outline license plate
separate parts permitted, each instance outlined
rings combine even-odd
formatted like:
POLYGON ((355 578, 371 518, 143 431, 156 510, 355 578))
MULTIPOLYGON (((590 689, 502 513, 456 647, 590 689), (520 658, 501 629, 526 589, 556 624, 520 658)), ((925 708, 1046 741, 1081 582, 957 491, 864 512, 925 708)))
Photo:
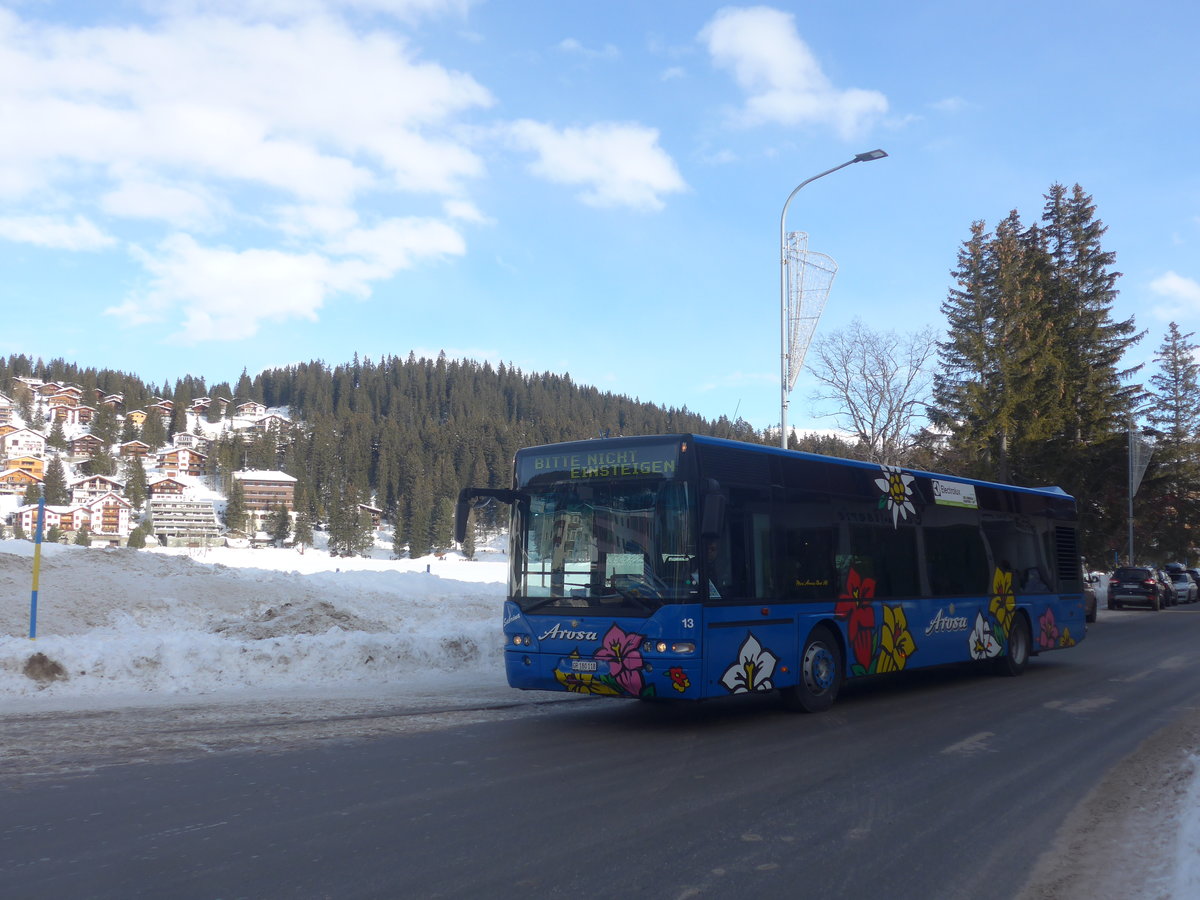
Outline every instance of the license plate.
POLYGON ((594 660, 586 660, 574 659, 570 661, 570 670, 576 672, 590 672, 595 673, 598 669, 598 663, 594 660))

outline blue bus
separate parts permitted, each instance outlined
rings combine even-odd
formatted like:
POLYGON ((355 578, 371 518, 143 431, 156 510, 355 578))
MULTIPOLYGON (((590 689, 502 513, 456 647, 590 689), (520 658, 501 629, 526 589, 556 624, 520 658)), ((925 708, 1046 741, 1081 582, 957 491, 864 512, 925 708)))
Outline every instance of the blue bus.
POLYGON ((465 488, 459 496, 456 528, 461 542, 471 508, 491 499, 511 503, 510 576, 503 617, 507 679, 512 687, 629 698, 690 699, 776 690, 790 707, 813 713, 830 708, 845 680, 974 660, 1018 676, 1034 654, 1074 646, 1086 631, 1074 499, 1058 488, 1023 488, 688 434, 600 439, 525 448, 516 453, 511 489, 465 488))

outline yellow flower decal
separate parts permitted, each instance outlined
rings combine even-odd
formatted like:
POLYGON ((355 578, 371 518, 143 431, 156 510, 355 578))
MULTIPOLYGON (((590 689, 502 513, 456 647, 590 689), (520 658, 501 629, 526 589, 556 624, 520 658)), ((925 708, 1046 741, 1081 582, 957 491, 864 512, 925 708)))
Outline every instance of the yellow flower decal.
POLYGON ((1064 627, 1059 642, 1059 647, 1062 648, 1074 646, 1076 642, 1071 636, 1069 631, 1069 627, 1064 627))
MULTIPOLYGON (((576 672, 565 672, 557 669, 554 674, 557 680, 563 688, 570 692, 611 696, 617 696, 621 694, 620 690, 610 677, 601 677, 594 673, 576 672)), ((573 651, 569 659, 580 659, 578 651, 573 651)))
POLYGON ((917 649, 907 624, 907 619, 902 607, 884 605, 883 610, 883 622, 876 672, 883 673, 900 671, 905 667, 907 660, 917 649))
POLYGON ((996 620, 1003 632, 1007 635, 1016 605, 1012 586, 1013 572, 998 568, 994 572, 992 590, 993 595, 990 604, 989 611, 996 620))

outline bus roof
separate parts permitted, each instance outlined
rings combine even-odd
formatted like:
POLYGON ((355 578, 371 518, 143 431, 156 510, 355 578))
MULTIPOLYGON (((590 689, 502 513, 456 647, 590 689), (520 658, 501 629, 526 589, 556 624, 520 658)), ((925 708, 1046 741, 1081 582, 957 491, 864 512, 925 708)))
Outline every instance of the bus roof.
MULTIPOLYGON (((690 433, 663 434, 605 437, 522 448, 517 455, 532 451, 544 451, 548 448, 561 448, 562 452, 570 450, 581 450, 586 447, 611 447, 614 443, 627 444, 638 444, 676 440, 692 442, 699 445, 719 446, 743 451, 794 459, 799 458, 822 462, 834 462, 848 466, 877 471, 883 464, 866 461, 820 455, 802 451, 788 450, 778 447, 690 433)), ((1059 486, 1030 487, 972 479, 967 477, 905 468, 907 472, 940 480, 1045 496, 1074 499, 1059 486)))

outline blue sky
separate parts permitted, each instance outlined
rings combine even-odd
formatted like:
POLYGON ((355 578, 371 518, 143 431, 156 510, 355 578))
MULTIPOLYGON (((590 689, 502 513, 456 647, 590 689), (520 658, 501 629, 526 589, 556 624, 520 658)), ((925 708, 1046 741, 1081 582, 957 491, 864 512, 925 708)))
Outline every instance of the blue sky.
MULTIPOLYGON (((173 0, 107 3, 0 0, 0 350, 131 372, 157 384, 189 373, 216 382, 293 362, 439 353, 570 374, 577 382, 710 416, 743 416, 759 429, 779 423, 779 219, 786 196, 804 179, 878 146, 889 158, 851 166, 805 187, 791 203, 786 224, 840 266, 817 335, 845 329, 856 316, 876 331, 938 327, 958 249, 977 218, 993 225, 1013 209, 1034 222, 1051 183, 1079 184, 1093 196, 1122 276, 1116 311, 1149 331, 1129 362, 1149 361, 1172 319, 1189 332, 1200 314, 1200 167, 1195 162, 1200 94, 1194 61, 1200 14, 1190 4, 1090 2, 810 2, 736 6, 690 0, 508 0, 173 0)), ((788 416, 797 428, 829 427, 809 401, 814 386, 802 373, 788 416)))

